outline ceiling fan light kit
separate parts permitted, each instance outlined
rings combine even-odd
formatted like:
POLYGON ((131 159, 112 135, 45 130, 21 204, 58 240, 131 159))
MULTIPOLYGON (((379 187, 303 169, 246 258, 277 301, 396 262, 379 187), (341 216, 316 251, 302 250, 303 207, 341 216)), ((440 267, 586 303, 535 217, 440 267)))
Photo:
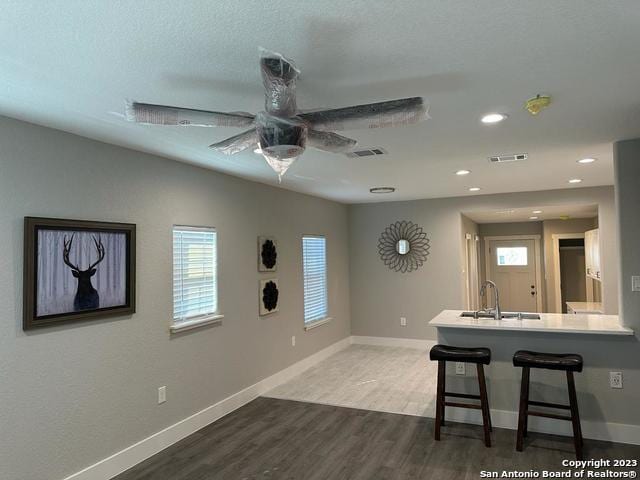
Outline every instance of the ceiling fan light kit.
POLYGON ((244 112, 226 113, 127 101, 125 111, 127 121, 144 124, 159 125, 213 127, 250 127, 246 131, 210 145, 212 149, 229 156, 250 149, 261 153, 268 164, 278 175, 280 181, 287 170, 305 150, 307 146, 331 153, 342 153, 350 151, 358 144, 356 140, 336 134, 335 131, 392 127, 414 124, 430 118, 423 97, 414 97, 334 109, 304 112, 297 110, 296 97, 296 81, 300 72, 292 61, 279 54, 260 48, 260 67, 265 93, 265 110, 255 115, 244 112))

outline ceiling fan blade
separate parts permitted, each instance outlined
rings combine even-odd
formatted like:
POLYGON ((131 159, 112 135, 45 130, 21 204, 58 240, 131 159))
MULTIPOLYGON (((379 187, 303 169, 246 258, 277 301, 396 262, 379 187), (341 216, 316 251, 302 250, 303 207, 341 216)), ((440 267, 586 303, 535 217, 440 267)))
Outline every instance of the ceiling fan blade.
POLYGON ((339 153, 349 151, 358 144, 356 140, 339 135, 335 133, 312 130, 308 130, 307 135, 307 145, 315 148, 321 150, 334 153, 339 153))
POLYGON ((203 127, 240 127, 252 125, 254 121, 254 116, 250 114, 240 113, 226 113, 167 106, 142 103, 127 101, 125 111, 127 121, 144 124, 163 125, 198 126, 203 127))
POLYGON ((310 129, 326 131, 392 127, 417 123, 429 118, 423 98, 419 97, 406 98, 376 103, 353 106, 335 109, 301 113, 297 116, 309 124, 310 129))
POLYGON ((255 128, 246 131, 213 144, 208 147, 227 155, 232 155, 240 152, 248 148, 257 148, 258 144, 258 136, 255 128))

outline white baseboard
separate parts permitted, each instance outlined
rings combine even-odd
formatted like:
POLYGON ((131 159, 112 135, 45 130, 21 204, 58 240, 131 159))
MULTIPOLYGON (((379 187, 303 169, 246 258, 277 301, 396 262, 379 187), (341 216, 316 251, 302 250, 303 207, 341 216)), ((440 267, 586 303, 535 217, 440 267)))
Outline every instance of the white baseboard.
MULTIPOLYGON (((630 444, 640 445, 640 426, 636 425, 600 422, 580 420, 584 438, 630 444)), ((570 422, 556 420, 539 417, 529 417, 528 431, 566 436, 573 436, 572 429, 570 422)), ((476 424, 482 424, 481 412, 452 407, 448 407, 446 411, 446 419, 456 422, 476 424)), ((506 429, 517 430, 518 412, 491 409, 492 426, 506 429)))
POLYGON ((350 345, 352 340, 349 336, 324 349, 238 392, 126 448, 74 474, 65 478, 65 480, 108 480, 132 467, 173 444, 208 425, 248 403, 264 393, 300 374, 317 363, 327 358, 350 345))
POLYGON ((429 349, 438 343, 434 340, 412 339, 407 338, 387 337, 363 336, 351 336, 351 343, 355 344, 372 345, 381 346, 400 347, 413 348, 425 350, 429 349))

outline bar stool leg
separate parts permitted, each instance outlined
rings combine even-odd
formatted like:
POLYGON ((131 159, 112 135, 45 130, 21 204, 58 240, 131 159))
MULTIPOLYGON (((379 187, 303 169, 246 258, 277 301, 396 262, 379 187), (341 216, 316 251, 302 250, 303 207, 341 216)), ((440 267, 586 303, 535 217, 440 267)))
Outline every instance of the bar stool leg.
POLYGON ((477 362, 477 373, 479 386, 481 407, 485 442, 486 447, 491 447, 491 439, 490 432, 491 428, 490 414, 488 402, 486 384, 484 373, 483 365, 477 362))
MULTIPOLYGON (((528 402, 529 402, 530 392, 530 370, 528 369, 529 371, 527 375, 526 396, 526 398, 525 411, 528 412, 529 405, 528 402)), ((524 416, 524 424, 523 437, 527 437, 528 433, 528 423, 529 417, 528 413, 524 416)))
POLYGON ((445 384, 446 366, 446 362, 439 359, 438 364, 437 391, 436 398, 436 407, 435 430, 434 437, 436 441, 440 441, 440 430, 443 423, 445 406, 444 404, 445 398, 445 384))
POLYGON ((571 417, 573 429, 574 442, 576 453, 576 457, 579 461, 583 459, 583 442, 578 407, 577 398, 574 379, 572 371, 566 371, 568 390, 571 412, 571 417))
POLYGON ((523 451, 524 435, 528 412, 527 414, 528 407, 529 389, 530 367, 523 367, 522 370, 521 391, 519 408, 518 427, 516 449, 518 451, 523 451))

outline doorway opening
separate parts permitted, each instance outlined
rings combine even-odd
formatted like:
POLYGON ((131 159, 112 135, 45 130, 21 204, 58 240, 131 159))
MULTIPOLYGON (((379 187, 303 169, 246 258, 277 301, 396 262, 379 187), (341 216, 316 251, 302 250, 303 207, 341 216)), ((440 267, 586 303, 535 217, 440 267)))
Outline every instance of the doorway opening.
POLYGON ((491 210, 461 211, 461 267, 466 295, 461 302, 471 310, 482 309, 487 300, 476 295, 477 287, 489 279, 498 285, 502 310, 543 313, 595 313, 603 311, 601 300, 603 283, 606 279, 600 263, 598 208, 594 203, 556 206, 538 205, 508 207, 500 204, 491 210))

